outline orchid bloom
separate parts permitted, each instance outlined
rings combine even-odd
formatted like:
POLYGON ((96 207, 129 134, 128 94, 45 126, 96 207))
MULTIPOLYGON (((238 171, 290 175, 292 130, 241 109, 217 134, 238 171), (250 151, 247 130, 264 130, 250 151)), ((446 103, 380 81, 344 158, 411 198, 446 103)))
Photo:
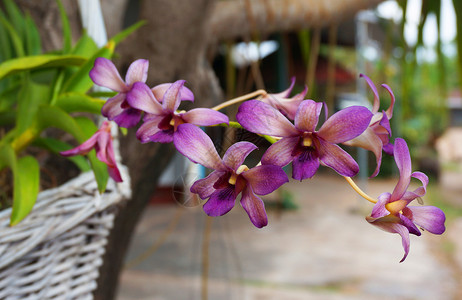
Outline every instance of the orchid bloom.
POLYGON ((111 123, 107 121, 104 121, 99 129, 86 141, 79 146, 70 150, 60 152, 61 155, 65 156, 84 155, 88 153, 93 149, 97 150, 96 151, 96 155, 99 160, 103 162, 107 165, 109 175, 114 181, 118 182, 122 182, 122 179, 116 163, 113 147, 113 139, 111 133, 111 123))
POLYGON ((143 123, 137 131, 137 137, 142 143, 153 142, 169 143, 173 141, 173 137, 179 125, 185 123, 189 123, 200 126, 209 126, 224 123, 230 123, 227 116, 214 110, 206 108, 199 108, 193 109, 187 112, 176 112, 184 95, 184 80, 179 80, 167 86, 162 85, 157 91, 154 87, 153 91, 143 83, 138 82, 134 84, 131 93, 127 96, 127 100, 130 106, 138 110, 145 112, 143 123))
POLYGON ((220 216, 226 214, 234 207, 237 196, 242 193, 240 202, 253 224, 259 228, 266 226, 268 221, 263 201, 256 195, 265 195, 272 192, 288 181, 287 176, 280 166, 268 165, 260 165, 249 169, 243 162, 250 152, 257 148, 254 144, 247 142, 238 142, 229 147, 221 160, 211 140, 206 133, 199 128, 191 124, 180 124, 174 137, 174 144, 178 151, 195 163, 198 163, 214 171, 205 178, 197 180, 190 188, 191 192, 198 194, 203 199, 208 199, 203 208, 208 216, 220 216))
POLYGON ((408 206, 412 201, 425 195, 428 182, 428 178, 424 173, 418 172, 412 172, 411 160, 409 150, 406 142, 402 139, 396 138, 394 148, 394 157, 400 173, 400 177, 398 182, 392 193, 383 193, 378 197, 378 201, 373 208, 371 215, 365 218, 368 222, 388 232, 397 233, 401 236, 405 254, 400 262, 404 261, 408 254, 410 245, 409 233, 420 236, 422 232, 416 227, 418 226, 434 234, 442 234, 445 230, 445 213, 440 209, 433 206, 408 206), (407 190, 412 177, 421 181, 422 185, 412 192, 407 190))
POLYGON ((126 74, 125 82, 124 82, 112 61, 103 57, 99 57, 95 61, 94 65, 89 74, 90 77, 95 84, 108 88, 119 93, 117 95, 107 100, 102 109, 102 115, 115 122, 121 127, 125 127, 127 128, 135 126, 140 120, 141 116, 141 112, 129 106, 127 102, 127 95, 130 93, 135 82, 146 82, 149 64, 148 60, 140 59, 135 61, 130 65, 126 74))
POLYGON ((265 103, 255 100, 244 102, 240 107, 236 117, 239 123, 246 129, 254 133, 273 136, 282 138, 268 148, 262 158, 262 164, 272 164, 280 166, 284 166, 293 161, 292 177, 297 180, 301 180, 313 177, 319 167, 320 162, 333 169, 341 175, 350 177, 356 175, 359 170, 358 164, 350 155, 336 144, 350 140, 360 135, 367 127, 372 117, 371 113, 366 107, 354 106, 341 110, 333 115, 316 131, 320 113, 323 105, 312 100, 306 100, 301 103, 296 113, 294 125, 276 109, 265 103))
POLYGON ((289 98, 291 92, 295 84, 295 76, 291 80, 291 84, 289 88, 282 92, 274 94, 268 94, 259 100, 266 103, 277 109, 284 115, 290 119, 293 120, 295 117, 296 112, 300 104, 304 99, 305 96, 309 89, 305 86, 304 90, 298 94, 291 98, 289 98))
POLYGON ((381 85, 387 90, 391 97, 391 103, 389 107, 386 111, 379 112, 380 101, 377 90, 370 78, 363 74, 359 75, 364 78, 370 87, 374 94, 374 101, 372 110, 373 116, 367 129, 359 136, 351 140, 344 143, 346 145, 360 147, 373 152, 376 157, 376 168, 371 177, 375 177, 379 173, 382 159, 382 149, 389 155, 393 155, 393 146, 389 141, 391 134, 391 130, 389 120, 392 118, 395 99, 394 95, 390 87, 385 84, 381 85))

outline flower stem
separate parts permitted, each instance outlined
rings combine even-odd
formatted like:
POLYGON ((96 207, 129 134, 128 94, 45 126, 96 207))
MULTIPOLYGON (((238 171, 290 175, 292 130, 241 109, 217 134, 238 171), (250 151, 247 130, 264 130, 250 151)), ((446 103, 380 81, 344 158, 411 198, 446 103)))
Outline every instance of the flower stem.
POLYGON ((268 93, 264 90, 260 89, 251 93, 235 98, 229 100, 223 103, 212 108, 214 110, 218 111, 224 108, 234 104, 237 103, 253 98, 257 96, 263 96, 267 94, 268 93))
POLYGON ((344 176, 344 177, 353 189, 361 196, 367 200, 372 203, 377 203, 377 200, 373 198, 368 195, 358 187, 354 181, 353 182, 352 178, 344 176))

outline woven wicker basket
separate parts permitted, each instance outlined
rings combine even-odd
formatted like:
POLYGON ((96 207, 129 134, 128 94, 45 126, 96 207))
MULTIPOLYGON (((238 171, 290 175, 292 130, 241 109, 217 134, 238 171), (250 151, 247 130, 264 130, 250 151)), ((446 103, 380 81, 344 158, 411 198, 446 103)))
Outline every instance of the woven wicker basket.
MULTIPOLYGON (((92 299, 92 291, 96 289, 96 281, 107 241, 108 235, 113 225, 115 209, 115 204, 130 197, 130 188, 128 180, 118 184, 109 179, 107 190, 103 195, 99 195, 93 173, 85 173, 63 185, 40 193, 32 212, 22 221, 14 227, 9 227, 9 221, 11 209, 0 212, 0 299, 92 299)), ((124 179, 128 178, 125 168, 120 168, 124 179)))

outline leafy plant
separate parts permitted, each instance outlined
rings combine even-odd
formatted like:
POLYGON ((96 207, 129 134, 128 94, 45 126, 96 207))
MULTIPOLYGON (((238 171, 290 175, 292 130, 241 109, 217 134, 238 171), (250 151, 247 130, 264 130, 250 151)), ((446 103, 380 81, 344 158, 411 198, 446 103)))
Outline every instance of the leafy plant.
MULTIPOLYGON (((9 167, 13 176, 13 209, 10 224, 14 225, 21 221, 31 210, 36 200, 39 189, 40 174, 38 160, 34 157, 23 152, 31 145, 42 147, 54 153, 70 149, 72 146, 58 139, 43 136, 43 132, 52 126, 70 134, 80 143, 89 138, 97 129, 90 115, 77 117, 72 113, 81 112, 99 114, 105 101, 87 94, 94 84, 88 75, 96 57, 112 57, 116 44, 143 24, 138 23, 115 36, 104 47, 99 48, 85 32, 75 45, 71 45, 71 32, 68 19, 60 2, 58 0, 63 28, 63 45, 61 50, 50 53, 42 53, 40 36, 37 26, 29 15, 21 12, 12 0, 3 0, 5 11, 0 11, 0 94, 0 125, 3 129, 0 141, 0 171, 9 167)), ((93 170, 100 192, 104 192, 108 178, 105 164, 98 160, 93 150, 88 156, 88 161, 81 157, 69 158, 83 171, 93 170)))

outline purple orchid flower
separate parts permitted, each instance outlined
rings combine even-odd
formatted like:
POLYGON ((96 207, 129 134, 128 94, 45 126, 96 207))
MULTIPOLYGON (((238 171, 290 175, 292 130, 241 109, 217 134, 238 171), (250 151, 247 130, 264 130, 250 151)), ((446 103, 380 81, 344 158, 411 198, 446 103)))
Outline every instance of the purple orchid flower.
POLYGON ((310 100, 306 100, 301 103, 295 115, 295 125, 282 115, 279 111, 267 104, 257 100, 253 100, 243 103, 240 107, 236 117, 239 123, 246 129, 255 133, 283 138, 271 145, 262 157, 262 165, 271 164, 283 166, 293 162, 292 178, 299 180, 313 177, 319 167, 320 162, 333 169, 342 176, 352 177, 358 173, 359 167, 353 158, 336 144, 350 140, 361 134, 367 127, 372 117, 372 113, 365 107, 355 106, 349 107, 336 113, 327 120, 317 132, 316 129, 323 104, 310 100))
POLYGON ((122 79, 114 64, 108 59, 100 57, 95 60, 94 66, 89 73, 90 77, 95 84, 108 88, 119 93, 117 95, 107 100, 102 109, 102 115, 115 122, 120 126, 128 128, 136 125, 141 120, 141 112, 129 106, 126 100, 129 93, 130 93, 135 82, 146 82, 149 63, 147 60, 141 59, 136 60, 130 65, 126 74, 125 83, 122 79))
POLYGON ((153 91, 143 83, 138 82, 133 85, 131 93, 127 96, 127 100, 130 106, 145 113, 142 124, 136 133, 138 138, 142 143, 153 142, 169 143, 173 141, 173 137, 179 125, 185 123, 189 123, 200 126, 209 126, 224 123, 229 123, 229 118, 225 115, 212 109, 202 108, 193 109, 187 112, 176 112, 180 104, 183 94, 185 80, 179 80, 167 86, 163 86, 157 90, 153 91))
POLYGON ((382 148, 388 155, 393 155, 393 144, 390 143, 391 131, 389 120, 392 118, 395 99, 394 95, 390 87, 385 84, 381 85, 387 90, 391 97, 391 103, 389 107, 386 111, 379 112, 380 101, 377 90, 370 78, 363 74, 359 76, 364 78, 374 93, 374 101, 372 110, 373 116, 367 129, 359 136, 351 140, 344 143, 346 145, 360 147, 373 152, 376 157, 376 168, 371 177, 375 177, 379 173, 382 159, 382 148))
POLYGON ((289 118, 289 119, 294 120, 296 112, 300 104, 304 99, 305 96, 309 89, 305 86, 304 90, 290 99, 289 97, 293 88, 295 84, 295 77, 292 77, 290 87, 286 90, 280 93, 272 94, 268 94, 260 99, 260 101, 264 102, 279 110, 282 114, 289 118))
POLYGON ((174 144, 178 151, 195 163, 198 163, 214 171, 205 178, 197 180, 191 187, 190 191, 197 194, 203 199, 208 199, 203 208, 208 216, 220 216, 226 214, 234 207, 237 196, 242 193, 240 202, 252 222, 256 227, 261 228, 267 225, 268 221, 263 201, 256 195, 265 195, 272 192, 288 181, 287 176, 280 166, 268 165, 260 165, 250 169, 243 163, 248 154, 257 148, 254 144, 247 142, 239 142, 229 147, 221 160, 210 138, 199 128, 191 124, 180 124, 174 137, 174 144))
POLYGON ((107 121, 104 121, 99 129, 86 141, 79 146, 75 148, 65 151, 59 153, 64 156, 84 155, 89 153, 92 149, 96 149, 96 155, 99 160, 103 162, 107 165, 108 172, 111 178, 117 182, 122 182, 122 179, 116 163, 113 147, 111 131, 111 123, 107 121))
POLYGON ((392 193, 383 193, 378 197, 378 201, 373 208, 371 215, 365 218, 368 222, 388 232, 397 233, 401 236, 403 246, 405 253, 400 262, 404 261, 408 254, 410 245, 409 233, 420 236, 422 232, 416 227, 418 226, 434 234, 442 234, 445 230, 445 213, 440 209, 433 206, 408 206, 412 201, 425 195, 428 182, 428 178, 424 173, 418 172, 412 172, 411 160, 409 150, 405 141, 400 138, 396 138, 394 148, 394 157, 400 173, 400 177, 398 182, 392 193), (413 191, 407 191, 412 177, 422 181, 422 186, 413 191))

